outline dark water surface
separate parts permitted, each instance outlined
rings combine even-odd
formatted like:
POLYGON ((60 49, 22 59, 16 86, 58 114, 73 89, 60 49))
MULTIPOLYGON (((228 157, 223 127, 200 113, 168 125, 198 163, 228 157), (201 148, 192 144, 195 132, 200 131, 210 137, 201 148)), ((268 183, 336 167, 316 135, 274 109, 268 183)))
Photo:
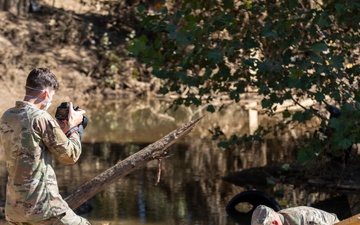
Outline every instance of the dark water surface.
MULTIPOLYGON (((238 224, 233 218, 227 215, 225 208, 230 199, 242 191, 250 189, 260 189, 276 199, 283 208, 301 205, 311 205, 331 198, 341 199, 327 204, 342 215, 349 215, 348 212, 357 213, 356 208, 344 207, 344 198, 355 201, 358 197, 356 192, 345 196, 335 192, 319 188, 311 190, 289 184, 283 184, 277 180, 262 186, 254 186, 258 177, 250 177, 248 183, 244 180, 244 185, 238 186, 226 181, 222 178, 233 172, 280 163, 289 163, 294 161, 296 156, 294 152, 298 138, 308 129, 297 129, 279 139, 270 139, 260 145, 245 146, 229 152, 217 147, 208 130, 221 125, 225 133, 241 135, 249 132, 249 113, 240 106, 235 105, 219 113, 211 114, 189 108, 181 108, 175 112, 170 110, 164 112, 170 103, 154 101, 143 102, 119 102, 84 105, 90 122, 85 131, 83 142, 83 154, 77 164, 65 166, 55 163, 60 191, 64 196, 105 170, 180 126, 199 116, 205 116, 188 136, 169 148, 170 157, 163 160, 161 170, 161 181, 156 185, 159 169, 159 165, 157 161, 150 162, 144 167, 124 177, 96 195, 88 201, 84 212, 78 212, 95 224, 121 224, 134 225, 145 224, 149 225, 156 224, 227 225, 238 224)), ((0 192, 0 199, 5 199, 5 186, 6 178, 3 158, 1 162, 0 192)), ((258 120, 260 124, 269 122, 265 116, 259 115, 258 120)))

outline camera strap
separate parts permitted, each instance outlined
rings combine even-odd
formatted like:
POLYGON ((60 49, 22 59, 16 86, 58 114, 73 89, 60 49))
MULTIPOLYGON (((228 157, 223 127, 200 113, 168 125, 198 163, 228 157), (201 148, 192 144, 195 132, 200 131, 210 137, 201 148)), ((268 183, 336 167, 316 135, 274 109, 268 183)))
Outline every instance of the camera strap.
POLYGON ((69 131, 66 132, 66 136, 69 138, 73 133, 77 133, 79 131, 79 127, 77 126, 72 127, 69 131))

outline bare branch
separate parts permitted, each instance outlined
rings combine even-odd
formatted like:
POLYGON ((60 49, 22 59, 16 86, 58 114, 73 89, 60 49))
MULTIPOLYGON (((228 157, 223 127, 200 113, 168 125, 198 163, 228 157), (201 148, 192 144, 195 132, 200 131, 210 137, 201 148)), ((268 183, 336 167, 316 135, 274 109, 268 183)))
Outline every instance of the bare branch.
POLYGON ((200 121, 203 117, 195 119, 179 128, 171 132, 162 138, 130 156, 114 165, 114 166, 108 169, 91 180, 78 188, 68 195, 65 200, 72 209, 75 209, 82 204, 99 192, 103 190, 111 184, 128 174, 137 169, 143 166, 148 162, 157 159, 161 160, 161 157, 167 154, 166 149, 186 135, 192 130, 196 123, 200 121))

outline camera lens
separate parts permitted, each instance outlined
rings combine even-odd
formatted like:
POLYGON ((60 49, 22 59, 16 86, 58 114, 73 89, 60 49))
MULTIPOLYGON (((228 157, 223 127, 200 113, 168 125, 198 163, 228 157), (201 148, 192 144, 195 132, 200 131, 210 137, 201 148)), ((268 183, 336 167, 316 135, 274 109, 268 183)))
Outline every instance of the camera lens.
POLYGON ((88 119, 85 117, 83 117, 82 125, 84 129, 85 129, 88 123, 88 119))

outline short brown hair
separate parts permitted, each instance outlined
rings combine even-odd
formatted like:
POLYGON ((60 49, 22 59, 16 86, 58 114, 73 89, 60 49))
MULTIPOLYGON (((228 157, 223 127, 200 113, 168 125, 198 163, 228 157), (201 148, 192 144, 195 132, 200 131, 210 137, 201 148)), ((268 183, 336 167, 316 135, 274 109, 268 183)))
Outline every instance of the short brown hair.
POLYGON ((36 89, 42 90, 43 89, 47 87, 51 88, 53 90, 57 91, 59 88, 59 83, 57 80, 56 76, 47 68, 34 68, 29 74, 26 81, 26 86, 36 89))

